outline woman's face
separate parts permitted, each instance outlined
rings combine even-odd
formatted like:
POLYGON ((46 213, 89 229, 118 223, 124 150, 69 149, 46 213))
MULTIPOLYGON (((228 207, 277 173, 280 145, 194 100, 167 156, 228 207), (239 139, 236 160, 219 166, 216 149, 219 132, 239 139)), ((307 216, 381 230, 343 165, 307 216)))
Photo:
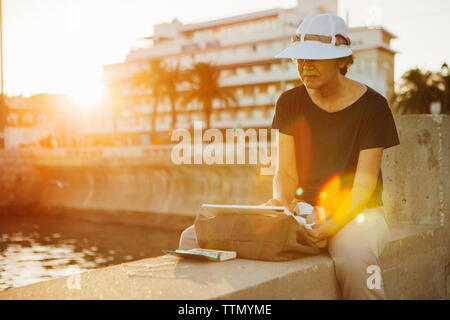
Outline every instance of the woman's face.
POLYGON ((318 89, 323 86, 337 79, 340 73, 340 69, 342 66, 342 62, 337 59, 315 60, 300 59, 296 59, 296 63, 298 71, 300 78, 305 85, 309 89, 318 89))

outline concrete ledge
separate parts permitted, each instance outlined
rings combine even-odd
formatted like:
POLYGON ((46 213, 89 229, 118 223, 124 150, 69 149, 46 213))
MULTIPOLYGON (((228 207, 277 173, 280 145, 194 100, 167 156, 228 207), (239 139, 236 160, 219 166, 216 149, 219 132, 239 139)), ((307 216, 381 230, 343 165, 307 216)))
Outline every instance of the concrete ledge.
MULTIPOLYGON (((238 259, 219 263, 185 260, 170 256, 164 256, 141 260, 86 272, 79 275, 80 289, 68 289, 67 283, 76 283, 76 276, 66 277, 0 292, 0 299, 243 299, 339 299, 339 288, 334 276, 334 265, 330 257, 326 253, 316 256, 311 256, 288 262, 266 262, 238 259), (158 271, 150 271, 149 266, 158 267, 158 271)), ((399 225, 391 228, 390 241, 383 253, 381 260, 387 297, 391 299, 446 299, 446 277, 445 270, 447 249, 444 228, 431 226, 399 225)))

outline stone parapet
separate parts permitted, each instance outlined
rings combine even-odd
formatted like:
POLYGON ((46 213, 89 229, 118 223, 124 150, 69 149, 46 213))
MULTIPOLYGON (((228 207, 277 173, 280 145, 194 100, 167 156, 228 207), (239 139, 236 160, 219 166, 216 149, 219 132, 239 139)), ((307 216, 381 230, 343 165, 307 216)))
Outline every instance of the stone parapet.
MULTIPOLYGON (((239 300, 256 299, 274 300, 279 299, 337 299, 341 298, 339 286, 336 280, 333 261, 326 253, 315 256, 308 256, 288 262, 270 262, 239 259, 217 263, 182 259, 170 256, 156 257, 89 271, 79 274, 12 289, 0 293, 0 299, 153 299, 181 299, 185 300, 200 299, 235 299, 239 300)), ((445 262, 443 239, 444 235, 443 228, 406 225, 391 227, 391 238, 381 257, 381 263, 387 299, 446 299, 445 262)))

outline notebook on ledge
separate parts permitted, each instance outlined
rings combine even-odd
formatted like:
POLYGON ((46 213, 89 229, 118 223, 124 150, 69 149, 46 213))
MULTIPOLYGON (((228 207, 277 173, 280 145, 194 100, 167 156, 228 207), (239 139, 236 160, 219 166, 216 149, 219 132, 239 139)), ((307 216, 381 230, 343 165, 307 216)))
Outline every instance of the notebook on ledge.
POLYGON ((186 258, 199 259, 204 259, 219 262, 228 260, 236 258, 236 251, 229 251, 217 250, 198 248, 193 248, 195 249, 183 250, 179 249, 175 250, 161 250, 165 253, 168 254, 182 257, 186 258))

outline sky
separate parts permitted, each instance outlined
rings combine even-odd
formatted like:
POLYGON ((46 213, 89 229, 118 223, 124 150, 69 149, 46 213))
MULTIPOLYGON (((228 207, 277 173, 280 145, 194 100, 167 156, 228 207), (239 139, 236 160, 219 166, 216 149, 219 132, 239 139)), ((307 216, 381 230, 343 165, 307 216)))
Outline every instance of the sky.
MULTIPOLYGON (((43 92, 70 94, 83 103, 92 103, 99 99, 102 91, 101 79, 102 65, 123 62, 136 38, 153 34, 153 24, 169 22, 176 18, 185 24, 205 21, 274 8, 288 8, 296 6, 297 0, 230 0, 224 1, 210 0, 18 0, 3 0, 4 72, 4 87, 8 95, 30 95, 43 92)), ((399 38, 392 41, 392 48, 398 52, 395 61, 395 77, 397 81, 406 70, 416 67, 437 71, 445 60, 450 64, 450 45, 449 36, 444 33, 450 31, 450 0, 338 0, 338 14, 344 18, 349 14, 350 21, 349 26, 363 26, 374 19, 399 38)))

